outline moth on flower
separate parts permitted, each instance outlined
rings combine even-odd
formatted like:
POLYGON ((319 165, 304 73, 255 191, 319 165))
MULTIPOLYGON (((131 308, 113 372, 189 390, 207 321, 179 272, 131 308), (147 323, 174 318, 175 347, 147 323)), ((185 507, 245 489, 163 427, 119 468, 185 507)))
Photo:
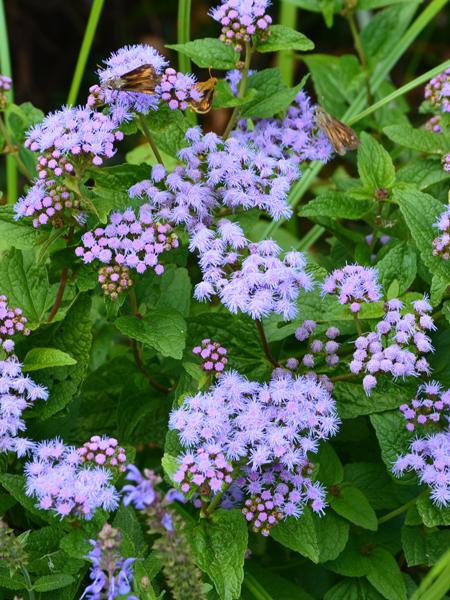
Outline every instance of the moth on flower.
POLYGON ((197 91, 202 94, 201 99, 197 100, 192 100, 188 102, 189 107, 197 113, 202 114, 208 113, 211 109, 214 96, 215 90, 218 80, 216 77, 211 76, 207 81, 197 83, 194 87, 197 91))
POLYGON ((329 114, 320 106, 315 106, 315 119, 317 127, 327 136, 337 154, 343 157, 348 150, 354 150, 359 146, 360 141, 354 130, 329 114))
POLYGON ((154 67, 150 64, 143 64, 125 73, 118 77, 114 77, 105 81, 105 87, 119 91, 134 92, 153 95, 161 80, 161 76, 156 71, 154 67))

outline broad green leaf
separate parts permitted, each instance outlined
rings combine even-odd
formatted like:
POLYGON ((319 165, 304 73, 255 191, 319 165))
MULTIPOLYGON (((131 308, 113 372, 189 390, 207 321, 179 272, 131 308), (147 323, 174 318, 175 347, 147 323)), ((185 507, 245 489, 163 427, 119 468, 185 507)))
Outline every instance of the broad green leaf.
MULTIPOLYGON (((386 466, 381 463, 356 462, 358 463, 347 463, 344 468, 345 476, 345 480, 349 481, 364 493, 371 505, 375 510, 388 509, 392 509, 407 501, 410 497, 405 495, 406 491, 410 495, 410 487, 397 485, 389 475, 386 466)), ((415 494, 414 489, 411 493, 415 494)))
POLYGON ((219 80, 216 86, 213 101, 213 108, 230 108, 241 105, 246 103, 255 97, 257 93, 257 89, 252 89, 248 90, 243 98, 240 98, 232 92, 230 85, 226 80, 219 80))
POLYGON ((120 530, 122 534, 126 534, 134 547, 135 551, 138 552, 142 550, 145 550, 146 546, 141 525, 135 510, 130 506, 125 506, 121 504, 114 517, 112 525, 120 530))
POLYGON ((184 317, 188 316, 190 307, 192 292, 192 286, 189 276, 188 269, 179 267, 181 268, 167 268, 164 274, 159 279, 160 296, 155 308, 164 310, 165 309, 172 308, 179 312, 184 317))
POLYGON ((422 259, 426 266, 430 269, 431 273, 439 275, 441 278, 450 282, 450 265, 439 256, 433 256, 432 251, 433 249, 432 242, 438 233, 434 225, 441 213, 445 210, 445 206, 433 197, 417 190, 412 186, 405 184, 399 184, 394 190, 394 200, 398 203, 403 216, 414 240, 421 254, 422 259))
POLYGON ((369 189, 373 191, 382 188, 390 189, 395 181, 395 169, 391 157, 384 147, 371 136, 363 132, 361 135, 361 142, 357 152, 358 171, 364 185, 369 189))
POLYGON ((389 379, 380 379, 377 385, 371 392, 369 397, 365 392, 361 383, 353 383, 341 381, 336 382, 333 392, 333 395, 337 402, 338 412, 342 419, 348 419, 357 417, 357 416, 383 412, 389 409, 398 408, 402 403, 411 401, 411 389, 402 382, 394 382, 389 379))
POLYGON ((12 205, 0 206, 0 249, 9 249, 13 247, 20 250, 30 248, 34 246, 45 239, 49 235, 41 228, 34 228, 31 223, 31 219, 21 219, 16 221, 14 218, 15 214, 12 205))
POLYGON ((427 497, 422 496, 419 497, 416 505, 423 522, 426 527, 449 526, 450 524, 450 508, 438 507, 427 497))
MULTIPOLYGON (((290 580, 280 576, 273 571, 270 571, 257 565, 252 563, 246 565, 242 594, 242 600, 255 600, 255 596, 248 589, 247 581, 249 581, 248 574, 252 575, 252 582, 256 581, 263 589, 266 594, 269 594, 271 600, 313 600, 313 597, 298 585, 290 580)), ((269 600, 269 598, 259 599, 261 600, 269 600)))
MULTIPOLYGON (((171 110, 166 103, 162 103, 157 111, 151 111, 144 118, 151 132, 153 138, 158 148, 168 155, 173 159, 177 157, 180 149, 186 145, 185 133, 192 123, 186 115, 178 110, 171 110)), ((176 165, 176 160, 172 162, 176 165)))
POLYGON ((333 560, 326 563, 326 568, 336 573, 349 577, 364 577, 368 571, 369 553, 373 548, 373 544, 368 542, 367 538, 353 532, 343 551, 333 560))
POLYGON ((430 529, 422 526, 418 527, 413 527, 404 525, 401 532, 402 546, 408 566, 425 565, 432 566, 450 546, 450 530, 440 530, 436 528, 430 529))
POLYGON ((26 589, 27 585, 21 573, 14 573, 12 576, 10 570, 3 562, 0 565, 0 587, 12 590, 17 590, 26 589))
POLYGON ((335 218, 352 219, 357 220, 363 218, 367 213, 375 208, 375 201, 367 200, 358 200, 353 198, 349 195, 341 192, 327 191, 314 199, 304 206, 300 208, 299 216, 304 217, 326 216, 335 218))
POLYGON ((409 288, 414 281, 417 271, 417 258, 416 253, 412 247, 406 243, 400 243, 387 252, 381 260, 376 265, 379 275, 379 281, 386 292, 394 281, 398 281, 398 290, 397 295, 402 294, 409 288))
POLYGON ((248 538, 247 526, 243 516, 239 510, 226 510, 220 509, 213 514, 210 520, 203 519, 198 525, 193 526, 189 533, 195 556, 196 563, 210 578, 214 584, 221 600, 237 600, 240 596, 240 592, 244 574, 243 568, 245 552, 247 548, 248 538))
POLYGON ((32 371, 52 367, 75 365, 77 361, 67 353, 55 348, 47 348, 33 347, 27 354, 24 359, 23 366, 23 371, 32 371))
POLYGON ((188 42, 184 44, 172 44, 166 45, 166 47, 179 52, 184 55, 188 56, 197 66, 204 68, 209 68, 223 70, 234 69, 239 59, 239 55, 232 46, 224 44, 218 38, 204 38, 188 42))
POLYGON ((349 534, 349 525, 342 519, 329 511, 322 517, 317 516, 308 507, 303 514, 297 519, 289 517, 271 530, 271 537, 283 545, 301 554, 315 563, 322 563, 336 558, 343 550, 347 542, 349 534))
POLYGON ((369 567, 367 575, 368 581, 388 600, 407 600, 405 584, 399 567, 394 557, 388 551, 381 547, 377 547, 369 554, 369 567))
POLYGON ((427 158, 420 156, 421 157, 409 159, 407 163, 400 167, 397 173, 397 180, 414 185, 418 189, 422 191, 435 184, 450 179, 450 174, 443 169, 440 156, 427 158))
POLYGON ((256 50, 261 53, 282 51, 283 50, 308 51, 314 49, 314 43, 303 34, 290 27, 282 25, 272 25, 270 28, 270 34, 268 38, 263 41, 256 44, 256 50))
POLYGON ((438 274, 433 275, 430 290, 430 301, 433 306, 436 306, 440 304, 447 289, 449 285, 449 281, 443 278, 438 274))
POLYGON ((320 446, 319 451, 315 460, 319 465, 318 480, 327 486, 330 486, 338 484, 343 481, 344 475, 344 468, 337 454, 330 443, 322 443, 320 446))
POLYGON ((350 578, 340 582, 331 588, 324 596, 323 600, 383 600, 383 596, 377 592, 369 582, 362 578, 350 578))
POLYGON ((328 496, 330 505, 336 513, 358 526, 374 531, 378 528, 377 518, 375 512, 364 494, 357 488, 351 485, 345 484, 341 486, 337 486, 339 491, 336 495, 333 493, 328 496))
POLYGON ((75 579, 71 576, 66 574, 58 573, 60 574, 45 575, 36 579, 33 583, 33 589, 38 592, 45 592, 54 590, 62 588, 67 586, 71 584, 75 579))
POLYGON ((116 319, 115 324, 122 333, 153 348, 165 356, 177 359, 181 359, 185 345, 186 335, 186 324, 184 319, 178 311, 167 309, 156 309, 148 312, 142 320, 134 316, 124 316, 116 319))
POLYGON ((60 539, 60 548, 69 556, 73 558, 87 560, 88 553, 92 550, 92 546, 86 538, 86 534, 81 531, 72 531, 60 539))
POLYGON ((442 133, 436 133, 423 129, 416 129, 406 125, 393 125, 385 127, 383 131, 388 138, 397 144, 418 151, 433 154, 443 155, 447 153, 450 146, 450 137, 442 133))
POLYGON ((49 285, 48 276, 45 266, 36 264, 34 254, 15 249, 11 249, 7 254, 3 255, 0 264, 0 294, 5 294, 8 298, 10 306, 20 307, 27 318, 31 327, 37 327, 41 322, 46 320, 47 312, 53 304, 58 284, 49 285))

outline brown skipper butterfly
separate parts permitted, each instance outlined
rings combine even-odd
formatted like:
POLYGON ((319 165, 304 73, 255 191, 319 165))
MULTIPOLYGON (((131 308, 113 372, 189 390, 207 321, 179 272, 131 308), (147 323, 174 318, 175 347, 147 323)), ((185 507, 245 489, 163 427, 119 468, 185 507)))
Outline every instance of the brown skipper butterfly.
POLYGON ((211 76, 208 80, 198 83, 194 86, 196 90, 202 94, 202 98, 196 101, 192 100, 188 103, 190 107, 197 113, 202 114, 208 113, 211 109, 216 86, 218 81, 216 77, 211 76))
POLYGON ((315 121, 319 129, 325 133, 337 154, 341 156, 345 155, 346 151, 350 150, 354 150, 359 146, 360 141, 354 130, 329 114, 322 108, 319 106, 315 106, 315 121))
POLYGON ((108 80, 104 85, 109 88, 120 91, 135 92, 152 95, 160 82, 161 76, 157 74, 153 66, 149 64, 145 64, 125 73, 119 77, 108 80))

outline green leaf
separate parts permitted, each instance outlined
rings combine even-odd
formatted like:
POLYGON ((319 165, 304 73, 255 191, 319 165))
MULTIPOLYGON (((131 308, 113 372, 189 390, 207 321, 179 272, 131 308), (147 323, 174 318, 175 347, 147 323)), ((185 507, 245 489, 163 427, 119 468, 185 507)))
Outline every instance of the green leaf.
POLYGON ((383 596, 378 593, 369 582, 364 579, 355 579, 351 578, 340 582, 331 588, 324 596, 323 600, 383 600, 383 596))
POLYGON ((263 588, 265 593, 269 594, 272 600, 313 600, 312 596, 301 588, 298 584, 278 575, 273 571, 267 570, 252 561, 246 564, 245 574, 243 588, 243 600, 255 600, 255 596, 251 593, 247 593, 247 588, 251 588, 246 584, 257 582, 263 588), (249 572, 252 577, 249 579, 249 572))
POLYGON ((362 218, 375 207, 375 201, 367 200, 358 200, 353 198, 349 195, 341 192, 327 191, 314 199, 304 206, 300 208, 299 216, 304 217, 326 216, 336 218, 341 218, 353 220, 357 220, 362 218))
POLYGON ((81 531, 73 531, 61 538, 60 543, 60 547, 66 554, 72 558, 87 560, 88 553, 93 549, 87 538, 85 533, 81 531))
POLYGON ((165 356, 177 359, 181 359, 185 345, 186 333, 186 322, 182 316, 178 311, 167 309, 156 309, 148 312, 142 320, 134 316, 127 316, 119 317, 115 322, 116 327, 124 334, 153 348, 165 356))
POLYGON ((342 381, 336 382, 333 392, 333 395, 337 401, 338 413, 342 419, 350 419, 361 415, 365 415, 382 412, 388 409, 398 408, 402 403, 409 402, 411 398, 411 390, 402 382, 396 382, 386 379, 381 379, 372 391, 370 396, 366 395, 361 383, 353 383, 342 381))
POLYGON ((349 526, 344 520, 328 511, 323 517, 318 517, 308 507, 299 519, 289 517, 271 530, 271 537, 283 545, 301 554, 315 563, 322 563, 336 558, 343 550, 347 542, 349 534, 349 526))
POLYGON ((411 286, 415 279, 417 271, 417 258, 416 253, 412 247, 406 243, 400 243, 387 252, 381 260, 376 265, 379 275, 380 282, 386 292, 394 281, 398 281, 398 290, 397 295, 403 294, 411 286))
POLYGON ((447 153, 450 146, 450 137, 442 133, 436 133, 423 129, 415 129, 406 125, 390 125, 383 130, 386 136, 395 143, 408 148, 422 152, 433 154, 443 155, 447 153))
POLYGON ((319 465, 318 479, 327 486, 331 486, 342 482, 344 477, 344 468, 337 454, 330 443, 322 443, 320 446, 316 461, 319 465))
POLYGON ((450 546, 450 530, 429 529, 423 526, 415 527, 404 525, 401 532, 402 546, 408 566, 424 565, 431 566, 436 563, 440 557, 450 546))
POLYGON ((209 68, 221 70, 236 69, 236 64, 239 60, 239 55, 232 46, 224 44, 218 38, 204 38, 188 42, 184 44, 172 44, 166 45, 167 48, 178 51, 182 54, 187 56, 198 66, 204 68, 209 68))
POLYGON ((433 275, 430 289, 430 301, 433 306, 438 306, 441 302, 445 293, 446 293, 449 284, 448 280, 444 279, 440 276, 435 274, 433 275))
POLYGON ((385 464, 379 463, 358 462, 346 464, 344 468, 345 478, 361 490, 369 501, 372 507, 376 510, 395 508, 407 500, 401 495, 411 489, 404 486, 397 485, 388 474, 385 464))
POLYGON ((381 547, 377 547, 369 554, 369 567, 367 575, 368 581, 388 600, 407 600, 405 584, 399 567, 394 557, 388 551, 381 547))
POLYGON ((41 322, 46 320, 46 314, 53 304, 58 285, 49 285, 47 271, 45 266, 36 264, 34 254, 15 249, 11 249, 8 253, 3 255, 0 264, 0 293, 6 295, 11 306, 20 307, 27 318, 32 328, 37 327, 41 322))
POLYGON ((360 10, 370 10, 378 8, 389 6, 394 4, 405 3, 411 2, 409 0, 359 0, 357 8, 360 10))
POLYGON ((190 538, 194 550, 196 563, 210 578, 214 584, 221 600, 234 600, 239 598, 244 575, 243 564, 248 541, 247 527, 243 516, 239 510, 228 510, 218 509, 208 521, 204 519, 190 530, 190 538))
POLYGON ((364 185, 371 190, 375 191, 380 188, 391 188, 395 181, 395 169, 391 157, 384 147, 371 136, 363 132, 361 135, 361 143, 357 150, 358 171, 364 185))
POLYGON ((301 33, 289 27, 282 25, 272 25, 270 28, 270 34, 268 38, 263 41, 256 44, 256 50, 261 53, 270 52, 275 52, 285 50, 307 51, 314 49, 314 44, 311 40, 301 33))
POLYGON ((35 347, 30 350, 25 357, 23 367, 23 371, 32 371, 52 367, 71 365, 75 365, 77 361, 67 353, 55 348, 45 348, 35 347))
POLYGON ((416 186, 416 188, 422 191, 435 184, 450 179, 450 173, 446 172, 442 167, 441 158, 427 158, 420 156, 420 157, 411 159, 397 171, 397 181, 401 181, 416 186))
POLYGON ((439 508, 427 497, 422 496, 418 498, 416 506, 424 524, 426 527, 449 526, 450 524, 450 508, 439 508))
POLYGON ((27 585, 22 575, 18 573, 11 574, 9 568, 4 564, 0 563, 0 586, 7 589, 16 590, 26 589, 27 585))
POLYGON ((242 105, 246 103, 256 96, 257 92, 256 88, 248 91, 243 98, 240 98, 233 93, 227 80, 219 80, 216 86, 213 101, 213 108, 229 108, 242 105))
POLYGON ((20 250, 31 248, 46 238, 49 234, 41 228, 34 228, 29 219, 21 219, 17 221, 14 218, 15 214, 12 205, 0 206, 0 249, 8 249, 14 247, 20 250))
MULTIPOLYGON (((185 133, 192 124, 188 117, 178 110, 171 110, 167 103, 162 103, 157 111, 151 111, 144 118, 150 130, 156 144, 163 152, 176 159, 180 149, 186 145, 185 133)), ((177 159, 172 162, 177 165, 177 159)), ((150 175, 147 172, 146 178, 150 175)))
POLYGON ((365 495, 357 488, 351 485, 344 484, 340 489, 338 495, 329 495, 329 501, 330 505, 336 513, 358 526, 374 531, 378 528, 377 518, 375 512, 369 503, 365 495))
POLYGON ((430 270, 432 274, 436 274, 446 281, 450 281, 450 265, 439 256, 433 256, 432 251, 432 242, 436 235, 436 228, 433 226, 446 207, 434 197, 417 190, 412 186, 405 184, 399 184, 394 190, 394 200, 398 203, 403 216, 414 240, 421 254, 422 259, 425 264, 430 270))
POLYGON ((8 492, 15 499, 29 512, 40 517, 45 521, 52 523, 57 522, 55 517, 50 512, 38 509, 35 505, 37 499, 29 497, 25 493, 25 478, 21 475, 15 475, 7 473, 0 474, 0 483, 8 492))
POLYGON ((160 296, 155 308, 162 309, 172 308, 179 312, 184 317, 188 317, 192 294, 192 287, 188 271, 188 269, 179 267, 181 268, 167 268, 164 274, 159 278, 160 296))
POLYGON ((33 589, 38 592, 45 592, 54 590, 62 588, 67 586, 71 584, 74 580, 72 576, 65 574, 59 573, 61 574, 45 575, 36 579, 33 584, 33 589))

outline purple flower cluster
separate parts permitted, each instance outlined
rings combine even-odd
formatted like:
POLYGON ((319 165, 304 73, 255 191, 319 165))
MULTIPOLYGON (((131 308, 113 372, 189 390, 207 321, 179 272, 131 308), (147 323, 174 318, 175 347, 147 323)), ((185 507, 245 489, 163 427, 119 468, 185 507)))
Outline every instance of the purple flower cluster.
POLYGON ((202 98, 202 94, 196 87, 197 82, 193 75, 181 73, 172 68, 166 68, 162 76, 159 86, 159 91, 162 100, 168 103, 170 109, 174 110, 178 109, 182 110, 186 110, 190 101, 198 101, 202 98))
POLYGON ((254 319, 259 319, 273 312, 280 314, 286 319, 293 319, 297 313, 297 299, 301 289, 309 290, 313 287, 312 278, 305 272, 306 262, 303 254, 296 251, 287 252, 283 259, 278 258, 282 250, 275 242, 268 240, 257 243, 250 243, 245 237, 239 225, 224 219, 218 223, 216 232, 205 227, 199 228, 191 239, 190 250, 199 252, 199 264, 202 272, 203 280, 196 286, 194 295, 199 300, 210 300, 212 296, 218 295, 225 306, 233 313, 240 311, 249 315, 254 319))
POLYGON ((73 217, 79 222, 83 219, 83 213, 80 212, 80 203, 62 182, 51 179, 50 180, 38 181, 30 188, 25 196, 19 199, 14 206, 15 216, 15 220, 26 217, 33 217, 33 226, 36 228, 51 223, 53 227, 62 227, 67 219, 73 217))
POLYGON ((130 272, 129 268, 123 265, 110 265, 99 268, 98 281, 104 294, 110 297, 113 301, 117 300, 119 294, 125 291, 133 285, 133 281, 130 276, 130 272))
MULTIPOLYGON (((188 451, 180 457, 180 467, 174 478, 182 484, 185 492, 195 491, 217 493, 229 487, 231 480, 243 477, 249 481, 243 485, 245 493, 250 497, 272 490, 274 505, 284 516, 300 514, 308 496, 305 490, 310 489, 302 474, 308 460, 307 452, 317 452, 320 440, 328 438, 337 432, 339 425, 334 403, 328 391, 316 381, 303 377, 293 377, 285 371, 268 383, 252 382, 234 372, 225 372, 209 392, 186 398, 183 406, 171 412, 169 424, 170 428, 178 430, 181 443, 188 451), (276 497, 276 486, 289 480, 297 492, 291 496, 276 497), (253 478, 267 485, 258 487, 249 483, 253 478), (273 478, 258 479, 263 472, 274 474, 273 478), (291 501, 297 505, 297 509, 284 507, 291 501)), ((254 510, 252 516, 248 518, 258 528, 257 521, 254 510)), ((318 511, 323 509, 323 495, 318 494, 322 500, 316 507, 318 511)))
POLYGON ((340 304, 349 304, 352 313, 358 313, 361 308, 361 302, 375 302, 381 299, 381 288, 378 282, 378 271, 374 268, 356 265, 347 265, 343 268, 334 270, 325 280, 322 286, 322 294, 334 294, 338 295, 338 300, 340 304))
POLYGON ((436 329, 432 317, 428 314, 433 309, 424 295, 423 299, 412 302, 413 311, 402 315, 403 303, 397 299, 392 299, 385 304, 385 314, 384 319, 377 323, 376 331, 358 337, 355 342, 355 350, 350 367, 351 372, 357 374, 364 372, 363 386, 368 395, 377 382, 375 374, 390 373, 395 379, 400 377, 424 375, 430 372, 428 361, 420 355, 434 350, 427 332, 436 329))
POLYGON ((442 126, 441 122, 442 120, 440 115, 436 115, 432 117, 431 117, 424 125, 426 129, 435 133, 442 133, 442 126))
POLYGON ((22 417, 24 410, 32 406, 37 399, 47 400, 48 392, 46 388, 35 383, 30 377, 23 374, 21 365, 14 355, 0 362, 0 453, 14 451, 20 458, 34 445, 31 441, 20 436, 20 432, 25 431, 26 426, 22 417))
MULTIPOLYGON (((225 80, 229 83, 232 92, 236 97, 238 94, 239 88, 242 77, 242 69, 233 69, 226 72, 225 80)), ((257 72, 257 70, 249 69, 248 73, 248 77, 249 77, 257 72)))
POLYGON ((450 390, 442 391, 442 387, 436 380, 419 386, 417 394, 410 404, 401 404, 400 410, 407 421, 406 428, 410 432, 414 431, 417 427, 422 428, 426 426, 438 427, 439 429, 448 428, 450 420, 450 390))
POLYGON ((443 167, 446 172, 450 173, 450 153, 449 153, 442 158, 442 163, 443 167))
POLYGON ((84 467, 81 455, 75 447, 67 446, 57 439, 37 443, 33 449, 33 460, 25 465, 26 483, 26 495, 38 498, 36 506, 41 509, 54 511, 62 517, 75 516, 90 519, 97 508, 101 507, 108 511, 116 509, 118 505, 118 495, 114 487, 111 483, 112 477, 111 471, 102 467, 84 467))
POLYGON ((398 457, 393 466, 393 471, 395 475, 400 476, 409 471, 416 472, 421 483, 428 485, 431 489, 431 498, 434 503, 440 507, 450 505, 450 434, 448 430, 444 432, 431 434, 423 438, 416 439, 412 441, 408 453, 398 457))
POLYGON ((425 88, 425 99, 429 100, 432 105, 438 108, 443 112, 450 112, 450 67, 442 73, 431 79, 425 88))
POLYGON ((4 351, 8 353, 12 352, 14 348, 14 342, 10 338, 17 334, 28 335, 30 334, 30 330, 26 327, 27 319, 23 314, 22 308, 13 308, 9 305, 7 296, 3 295, 0 295, 0 344, 4 351))
POLYGON ((220 40, 228 45, 232 45, 240 52, 243 48, 243 43, 251 41, 253 35, 267 35, 272 19, 266 12, 270 3, 269 0, 225 0, 218 6, 210 10, 211 17, 222 25, 220 40))
POLYGON ((86 106, 73 108, 65 107, 54 113, 49 114, 41 123, 35 126, 28 132, 25 147, 39 154, 36 166, 39 178, 47 180, 67 174, 72 174, 79 165, 86 166, 90 164, 97 166, 101 165, 106 158, 111 158, 116 152, 114 145, 116 141, 123 139, 123 133, 117 130, 117 126, 111 118, 86 106))
POLYGON ((203 339, 200 345, 194 347, 192 351, 195 355, 199 355, 202 360, 202 368, 207 372, 212 372, 217 375, 218 375, 224 370, 228 360, 226 356, 227 352, 227 349, 221 346, 219 342, 212 341, 209 339, 203 339))
MULTIPOLYGON (((164 272, 164 267, 159 261, 160 255, 164 252, 178 247, 178 239, 170 224, 154 223, 149 215, 141 211, 140 218, 136 217, 135 212, 130 208, 121 213, 117 212, 111 214, 107 225, 85 233, 82 237, 83 245, 76 248, 75 253, 87 264, 97 260, 105 264, 124 267, 135 270, 139 275, 144 273, 151 268, 157 276, 164 272)), ((106 273, 102 271, 99 278, 100 283, 104 284, 113 283, 116 287, 107 293, 112 294, 117 291, 117 285, 122 289, 128 286, 129 282, 128 277, 123 277, 123 273, 106 273)))
POLYGON ((7 101, 6 92, 10 91, 12 82, 11 78, 5 75, 0 75, 0 110, 5 108, 7 101))
MULTIPOLYGON (((329 327, 324 334, 328 341, 324 341, 316 337, 310 340, 308 346, 309 352, 305 354, 302 360, 304 366, 308 368, 314 368, 318 354, 320 358, 325 358, 325 361, 328 366, 333 367, 339 363, 339 357, 337 353, 340 344, 334 340, 340 335, 340 330, 336 327, 329 327)), ((316 322, 311 320, 305 320, 302 324, 295 332, 296 339, 300 341, 305 341, 312 335, 316 328, 316 322)))
POLYGON ((114 438, 110 438, 103 436, 93 435, 89 441, 84 443, 82 447, 77 449, 81 459, 81 463, 88 463, 97 466, 101 466, 112 469, 115 469, 121 472, 125 472, 126 468, 125 464, 127 460, 124 448, 118 446, 118 440, 114 438))
POLYGON ((433 256, 440 256, 446 261, 450 259, 450 207, 446 207, 439 217, 438 221, 433 225, 442 233, 433 240, 433 256))
POLYGON ((92 583, 86 587, 79 600, 86 598, 90 600, 100 600, 104 598, 111 600, 120 596, 127 594, 126 598, 129 600, 138 600, 136 596, 130 594, 133 577, 132 566, 136 559, 132 558, 124 559, 121 555, 119 549, 121 541, 121 535, 119 530, 106 523, 98 535, 97 540, 89 540, 93 548, 89 553, 88 557, 92 564, 89 575, 92 583))

